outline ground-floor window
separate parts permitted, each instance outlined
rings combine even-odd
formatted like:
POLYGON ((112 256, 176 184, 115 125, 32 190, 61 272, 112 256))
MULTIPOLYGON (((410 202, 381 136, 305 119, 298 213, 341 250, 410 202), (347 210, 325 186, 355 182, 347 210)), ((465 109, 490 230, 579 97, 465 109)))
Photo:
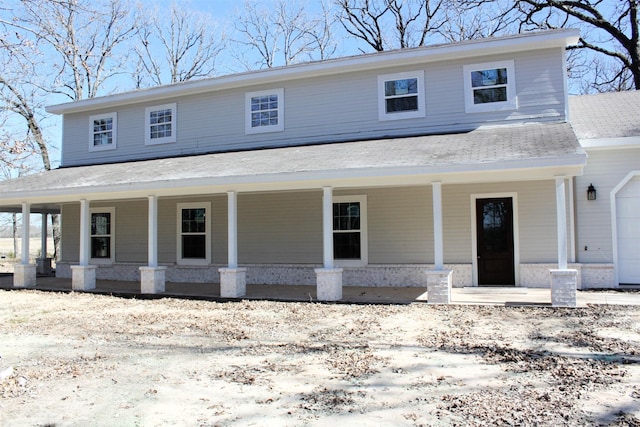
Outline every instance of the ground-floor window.
POLYGON ((91 210, 91 225, 90 248, 91 258, 92 262, 97 263, 114 262, 115 220, 115 208, 95 208, 91 210))
POLYGON ((183 264, 208 264, 210 261, 210 241, 211 229, 209 211, 210 213, 210 202, 202 203, 179 203, 177 212, 178 222, 177 227, 178 231, 177 248, 178 263, 183 264))
POLYGON ((338 196, 333 198, 333 232, 334 258, 339 265, 348 266, 355 266, 367 264, 366 203, 366 196, 338 196))

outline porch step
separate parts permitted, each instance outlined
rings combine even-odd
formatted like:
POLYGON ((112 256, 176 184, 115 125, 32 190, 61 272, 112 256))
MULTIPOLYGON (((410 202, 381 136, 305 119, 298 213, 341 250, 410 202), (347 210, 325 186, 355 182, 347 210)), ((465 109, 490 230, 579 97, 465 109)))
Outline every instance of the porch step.
POLYGON ((528 294, 528 288, 524 287, 502 286, 481 286, 475 287, 467 287, 459 288, 459 292, 463 294, 528 294))

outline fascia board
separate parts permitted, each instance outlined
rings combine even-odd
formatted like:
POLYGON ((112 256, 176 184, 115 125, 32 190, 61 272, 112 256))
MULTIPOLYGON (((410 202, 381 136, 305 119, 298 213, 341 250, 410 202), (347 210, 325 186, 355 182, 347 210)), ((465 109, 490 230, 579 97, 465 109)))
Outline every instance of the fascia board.
POLYGON ((397 50, 326 60, 242 73, 219 77, 185 82, 67 103, 47 106, 46 111, 52 114, 62 114, 88 111, 140 102, 146 102, 206 92, 210 92, 271 83, 279 83, 284 81, 395 66, 412 65, 461 58, 471 58, 479 56, 555 47, 564 47, 577 43, 579 38, 579 29, 565 29, 533 33, 524 33, 511 36, 474 40, 457 43, 397 50))
POLYGON ((607 138, 581 139, 579 141, 582 148, 586 150, 606 150, 611 149, 632 148, 636 148, 640 147, 640 136, 635 136, 631 137, 607 138))

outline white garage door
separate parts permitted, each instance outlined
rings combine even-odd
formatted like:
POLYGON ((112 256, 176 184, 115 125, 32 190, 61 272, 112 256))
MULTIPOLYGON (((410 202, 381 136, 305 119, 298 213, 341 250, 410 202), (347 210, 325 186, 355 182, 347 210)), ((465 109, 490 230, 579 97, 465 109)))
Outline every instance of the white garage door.
POLYGON ((616 213, 617 221, 618 265, 619 280, 620 284, 635 284, 640 285, 640 177, 636 177, 631 180, 620 190, 616 196, 616 213))

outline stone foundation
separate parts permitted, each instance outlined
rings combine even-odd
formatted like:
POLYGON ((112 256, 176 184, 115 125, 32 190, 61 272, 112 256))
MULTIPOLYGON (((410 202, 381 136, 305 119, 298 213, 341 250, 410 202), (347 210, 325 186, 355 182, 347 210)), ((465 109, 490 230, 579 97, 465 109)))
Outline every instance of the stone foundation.
POLYGON ((52 258, 37 258, 36 260, 37 272, 38 275, 47 276, 51 276, 52 274, 52 258))
POLYGON ((36 288, 36 272, 37 268, 35 264, 15 264, 14 267, 13 286, 16 288, 36 288))
MULTIPOLYGON (((425 270, 433 269, 433 265, 425 264, 372 264, 366 267, 343 267, 343 286, 380 287, 426 287, 425 270)), ((320 266, 310 265, 280 264, 248 264, 243 266, 246 270, 246 284, 285 285, 303 285, 314 286, 318 283, 314 270, 320 266)), ((176 283, 221 283, 219 270, 227 265, 215 264, 204 266, 180 266, 173 264, 165 264, 165 281, 176 283)), ((602 288, 617 288, 614 279, 613 264, 570 264, 569 268, 578 270, 577 289, 602 288)), ((548 263, 520 265, 520 287, 535 288, 549 288, 549 269, 558 268, 556 264, 548 263)), ((140 281, 140 263, 116 263, 112 265, 98 265, 95 277, 100 280, 140 281)), ((452 288, 472 287, 472 264, 445 264, 444 268, 452 271, 452 288)), ((56 266, 56 277, 68 278, 72 276, 69 262, 58 262, 56 266)))

